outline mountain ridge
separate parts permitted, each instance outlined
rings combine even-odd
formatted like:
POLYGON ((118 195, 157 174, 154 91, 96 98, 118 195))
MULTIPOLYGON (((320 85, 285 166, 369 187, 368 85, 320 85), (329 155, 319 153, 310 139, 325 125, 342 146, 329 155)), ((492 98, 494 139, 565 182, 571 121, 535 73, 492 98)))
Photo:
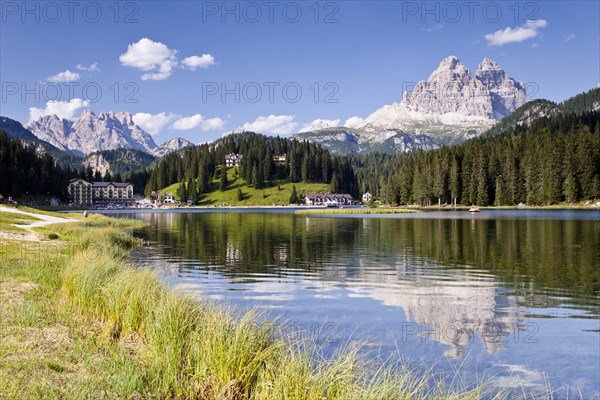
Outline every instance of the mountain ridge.
POLYGON ((429 75, 428 79, 418 82, 411 93, 405 91, 400 102, 382 106, 369 115, 354 131, 346 127, 329 128, 297 133, 295 137, 317 142, 327 142, 327 147, 334 152, 346 152, 348 147, 352 149, 351 153, 359 153, 382 149, 386 152, 409 151, 420 148, 426 150, 449 144, 460 143, 477 136, 486 131, 527 101, 525 84, 512 78, 493 60, 486 58, 480 63, 474 75, 456 56, 449 56, 441 61, 437 68, 429 75), (356 146, 336 142, 332 139, 334 131, 337 134, 352 132, 358 135, 352 139, 362 145, 356 146))
POLYGON ((62 119, 55 115, 46 115, 28 125, 28 129, 37 137, 50 143, 60 149, 82 156, 100 150, 109 150, 119 148, 131 148, 149 152, 157 147, 152 137, 134 122, 130 113, 124 112, 102 112, 97 115, 90 109, 85 109, 77 120, 62 119))

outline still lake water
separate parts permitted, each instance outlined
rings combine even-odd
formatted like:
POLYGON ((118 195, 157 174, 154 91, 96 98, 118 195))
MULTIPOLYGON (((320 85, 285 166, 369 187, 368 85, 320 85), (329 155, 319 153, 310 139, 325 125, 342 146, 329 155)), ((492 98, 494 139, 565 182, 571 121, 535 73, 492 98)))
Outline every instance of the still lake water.
POLYGON ((112 215, 145 220, 148 226, 133 233, 150 243, 133 255, 136 262, 159 269, 169 283, 207 299, 242 309, 259 308, 282 319, 281 332, 314 343, 327 354, 341 343, 362 342, 370 357, 405 359, 417 369, 426 369, 435 362, 434 370, 470 384, 485 381, 492 385, 534 392, 553 388, 556 398, 600 398, 600 211, 484 211, 477 215, 455 211, 400 215, 344 216, 317 216, 295 215, 288 210, 235 210, 160 212, 119 212, 112 215))

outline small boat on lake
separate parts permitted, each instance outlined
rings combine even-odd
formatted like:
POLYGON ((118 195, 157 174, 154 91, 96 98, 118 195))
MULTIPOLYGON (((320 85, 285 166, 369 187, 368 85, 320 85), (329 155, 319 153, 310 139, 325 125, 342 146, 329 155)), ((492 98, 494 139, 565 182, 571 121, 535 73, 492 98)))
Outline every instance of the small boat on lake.
POLYGON ((468 210, 471 213, 476 213, 480 212, 480 209, 478 207, 474 206, 472 207, 468 210))

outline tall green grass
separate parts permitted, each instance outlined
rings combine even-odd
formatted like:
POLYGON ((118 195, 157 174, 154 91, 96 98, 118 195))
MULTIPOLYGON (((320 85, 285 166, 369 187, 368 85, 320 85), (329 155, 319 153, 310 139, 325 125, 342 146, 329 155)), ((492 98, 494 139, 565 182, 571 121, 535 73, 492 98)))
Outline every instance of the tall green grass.
MULTIPOLYGON (((223 310, 176 292, 166 290, 152 272, 132 269, 123 258, 136 241, 118 228, 90 222, 84 231, 78 235, 82 244, 82 251, 69 261, 63 272, 64 290, 79 311, 102 321, 106 335, 115 341, 124 335, 136 334, 141 338, 145 349, 140 358, 147 370, 148 380, 144 389, 149 394, 167 398, 248 399, 403 399, 423 397, 428 394, 427 377, 418 377, 405 369, 384 368, 374 373, 370 371, 355 348, 344 350, 331 359, 315 360, 304 347, 275 337, 274 323, 256 322, 263 319, 251 312, 237 319, 231 310, 223 310)), ((435 398, 453 397, 440 389, 435 392, 435 398)), ((459 396, 471 397, 474 392, 465 390, 459 396)), ((82 227, 65 227, 64 234, 73 229, 78 230, 82 227)))
MULTIPOLYGON (((276 336, 276 323, 252 311, 240 316, 236 311, 222 308, 165 288, 154 272, 133 267, 128 261, 129 251, 140 242, 123 230, 137 226, 138 222, 93 216, 77 224, 64 224, 51 227, 62 237, 77 243, 75 253, 58 264, 40 263, 34 276, 39 283, 36 295, 61 304, 76 315, 76 319, 97 327, 99 337, 92 335, 92 345, 81 346, 81 352, 92 360, 98 358, 106 370, 114 372, 105 380, 89 378, 70 396, 94 398, 223 399, 277 399, 302 400, 325 399, 371 399, 375 400, 428 398, 455 399, 475 399, 490 395, 483 386, 453 390, 445 388, 442 383, 431 385, 432 374, 419 375, 408 369, 397 365, 375 367, 361 357, 358 347, 342 347, 332 358, 321 358, 301 343, 291 342, 276 336)), ((65 395, 45 386, 41 393, 35 392, 33 396, 59 398, 65 395)), ((51 371, 61 371, 61 363, 53 362, 51 371)), ((11 387, 11 393, 21 393, 18 387, 11 387)), ((33 313, 29 323, 36 323, 33 313)))

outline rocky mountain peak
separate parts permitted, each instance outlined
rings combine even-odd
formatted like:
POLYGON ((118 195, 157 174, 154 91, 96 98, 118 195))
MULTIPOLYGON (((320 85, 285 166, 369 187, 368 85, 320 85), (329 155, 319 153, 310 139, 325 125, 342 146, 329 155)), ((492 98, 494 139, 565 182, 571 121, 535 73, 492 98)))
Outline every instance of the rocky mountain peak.
POLYGON ((81 114, 79 118, 81 121, 81 119, 85 119, 96 118, 96 116, 94 112, 90 109, 84 109, 81 114))
POLYGON ((508 76, 498 63, 492 60, 485 58, 479 66, 476 72, 476 79, 480 81, 489 91, 493 107, 493 118, 499 120, 509 115, 519 107, 527 102, 526 85, 508 76))
POLYGON ((498 63, 488 58, 484 58, 482 62, 480 63, 478 67, 477 72, 491 70, 502 70, 502 69, 498 63))
POLYGON ((480 132, 512 112, 527 101, 525 85, 509 77, 499 64, 486 57, 478 67, 474 77, 468 68, 455 56, 450 56, 441 61, 437 69, 432 72, 427 81, 419 81, 412 92, 404 92, 401 103, 384 106, 366 118, 363 127, 370 129, 403 129, 413 133, 428 134, 427 129, 434 131, 440 130, 467 132, 480 132))
POLYGON ((127 112, 119 112, 115 114, 115 118, 122 122, 123 123, 130 126, 131 125, 135 125, 133 121, 131 113, 127 112))
POLYGON ((438 82, 444 83, 449 81, 458 82, 465 84, 469 82, 472 78, 469 69, 464 65, 460 61, 456 56, 450 56, 441 61, 437 69, 432 72, 427 82, 431 83, 438 82))
POLYGON ((90 109, 84 109, 79 118, 73 121, 61 120, 55 116, 45 116, 29 124, 29 129, 40 139, 47 141, 60 149, 69 151, 78 155, 85 155, 100 150, 111 150, 119 148, 131 148, 149 152, 157 146, 150 135, 141 128, 134 124, 130 113, 101 112, 98 116, 90 109))
POLYGON ((152 150, 151 154, 152 154, 158 157, 161 157, 171 152, 179 150, 189 146, 193 146, 194 144, 186 139, 180 138, 173 138, 169 139, 159 146, 152 150))
POLYGON ((460 61, 456 56, 452 55, 441 61, 437 69, 439 70, 442 69, 447 69, 452 70, 456 68, 460 63, 460 61))

